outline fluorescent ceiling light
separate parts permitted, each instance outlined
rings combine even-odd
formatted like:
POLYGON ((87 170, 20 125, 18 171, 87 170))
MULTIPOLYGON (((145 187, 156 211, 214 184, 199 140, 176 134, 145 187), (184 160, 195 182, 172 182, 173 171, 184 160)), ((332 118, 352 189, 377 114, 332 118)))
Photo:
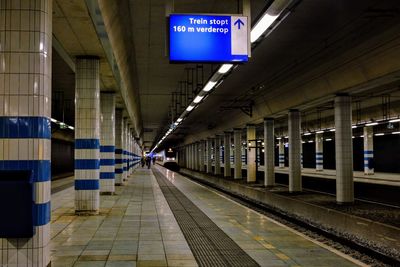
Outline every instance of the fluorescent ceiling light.
POLYGON ((178 123, 182 121, 183 119, 182 118, 178 118, 177 121, 178 123))
POLYGON ((332 139, 328 138, 329 139, 325 139, 325 141, 332 141, 332 139))
POLYGON ((396 119, 395 119, 388 121, 391 123, 396 122, 400 122, 400 118, 396 119))
POLYGON ((379 133, 375 134, 375 136, 383 136, 385 134, 383 133, 379 133))
POLYGON ((357 125, 353 125, 352 127, 353 129, 357 128, 357 125))
POLYGON ((258 40, 261 35, 267 30, 278 17, 280 15, 272 16, 268 14, 266 12, 263 16, 257 23, 253 28, 251 31, 251 43, 253 43, 258 40))
POLYGON ((304 132, 304 136, 307 136, 312 134, 309 132, 305 133, 304 132))
POLYGON ((190 105, 186 108, 186 111, 190 112, 191 111, 194 109, 194 106, 190 105))
POLYGON ((51 122, 57 123, 58 121, 55 119, 51 118, 51 120, 50 118, 51 122))
POLYGON ((398 131, 396 132, 392 132, 392 134, 400 134, 400 132, 398 131))
POLYGON ((330 132, 335 132, 335 129, 330 129, 330 132))
POLYGON ((371 126, 378 125, 378 123, 376 122, 373 122, 365 124, 367 126, 371 126))
POLYGON ((209 81, 205 86, 203 89, 203 91, 207 92, 213 89, 217 82, 211 81, 209 81))
POLYGON ((233 66, 233 64, 224 64, 219 68, 218 73, 223 74, 227 73, 233 66))
POLYGON ((68 126, 69 129, 74 130, 74 127, 72 126, 68 126))
POLYGON ((320 130, 322 131, 318 131, 315 133, 319 134, 324 133, 324 131, 320 130))
POLYGON ((275 139, 280 140, 281 140, 281 137, 278 137, 275 139))
POLYGON ((192 101, 197 104, 198 103, 205 97, 203 96, 196 96, 196 98, 192 101))

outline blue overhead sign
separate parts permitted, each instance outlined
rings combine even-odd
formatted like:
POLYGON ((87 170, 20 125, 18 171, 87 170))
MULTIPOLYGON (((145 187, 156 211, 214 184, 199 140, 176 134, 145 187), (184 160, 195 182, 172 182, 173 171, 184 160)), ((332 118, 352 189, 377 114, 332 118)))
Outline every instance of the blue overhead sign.
POLYGON ((248 36, 247 17, 241 16, 215 15, 201 15, 179 14, 171 14, 169 21, 169 51, 170 61, 177 62, 244 62, 248 61, 248 36))

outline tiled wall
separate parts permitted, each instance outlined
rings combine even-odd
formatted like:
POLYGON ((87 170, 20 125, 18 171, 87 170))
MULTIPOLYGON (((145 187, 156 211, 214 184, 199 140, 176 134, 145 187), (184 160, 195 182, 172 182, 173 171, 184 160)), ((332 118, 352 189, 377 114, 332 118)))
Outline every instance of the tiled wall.
POLYGON ((100 123, 101 127, 100 150, 101 154, 100 167, 100 193, 113 193, 115 190, 115 95, 111 93, 101 93, 101 97, 100 101, 101 105, 101 110, 100 123))
MULTIPOLYGON (((52 35, 51 31, 52 11, 52 0, 32 1, 17 0, 9 1, 0 0, 0 170, 31 170, 33 183, 33 221, 35 232, 33 238, 8 238, 10 239, 0 238, 0 266, 46 266, 50 261, 48 244, 50 239, 50 190, 51 126, 50 122, 51 110, 51 67, 52 35)), ((2 220, 6 219, 7 214, 2 214, 2 220)))
POLYGON ((75 207, 77 212, 92 212, 97 213, 99 209, 99 194, 100 150, 100 101, 99 70, 99 59, 95 58, 79 57, 76 61, 76 68, 75 115, 75 207))

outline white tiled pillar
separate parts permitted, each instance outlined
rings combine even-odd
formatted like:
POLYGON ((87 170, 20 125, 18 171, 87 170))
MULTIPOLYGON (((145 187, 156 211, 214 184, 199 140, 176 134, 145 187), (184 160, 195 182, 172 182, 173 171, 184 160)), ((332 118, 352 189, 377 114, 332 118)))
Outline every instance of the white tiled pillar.
POLYGON ((99 59, 95 57, 78 57, 76 61, 76 76, 75 107, 75 209, 77 213, 82 213, 97 214, 99 210, 99 201, 100 153, 100 95, 99 72, 99 59))
POLYGON ((265 167, 264 174, 264 185, 267 186, 274 186, 275 184, 274 161, 275 155, 274 132, 274 120, 269 118, 268 118, 264 120, 264 169, 265 167))
POLYGON ((256 180, 256 140, 255 142, 256 136, 256 129, 254 125, 247 125, 247 182, 255 182, 256 180))
POLYGON ((199 161, 200 166, 199 170, 200 172, 204 172, 205 168, 204 162, 205 146, 205 142, 206 141, 202 140, 200 142, 200 148, 199 152, 200 156, 200 163, 199 161))
POLYGON ((115 185, 122 185, 123 183, 123 159, 122 154, 123 148, 122 150, 123 144, 123 111, 120 109, 116 109, 115 114, 115 185))
POLYGON ((280 137, 278 146, 279 152, 279 168, 284 168, 285 166, 285 147, 283 137, 280 137))
POLYGON ((231 166, 230 159, 231 141, 231 132, 224 132, 224 177, 231 177, 231 166))
POLYGON ((220 155, 221 139, 219 135, 216 135, 214 149, 214 159, 215 163, 214 166, 214 173, 215 175, 219 175, 221 174, 220 159, 220 155))
POLYGON ((316 171, 323 171, 323 134, 321 133, 316 133, 315 138, 315 143, 316 155, 315 153, 316 159, 316 171))
POLYGON ((302 147, 300 128, 301 130, 300 112, 297 110, 290 110, 289 113, 289 173, 289 192, 295 192, 302 191, 301 168, 301 145, 302 147))
POLYGON ((199 153, 200 149, 200 145, 198 141, 197 141, 193 144, 195 144, 195 170, 198 171, 199 171, 199 167, 200 165, 199 163, 200 159, 200 155, 199 153))
POLYGON ((101 155, 100 164, 100 193, 111 194, 115 191, 115 95, 112 93, 101 93, 100 104, 101 102, 100 128, 101 126, 100 139, 100 151, 101 155))
POLYGON ((194 170, 195 168, 195 145, 193 142, 191 145, 190 143, 190 147, 191 161, 191 169, 194 170))
POLYGON ((213 139, 211 138, 207 138, 207 150, 206 165, 206 172, 208 173, 212 173, 212 145, 213 139))
POLYGON ((364 134, 363 133, 364 149, 364 173, 368 175, 373 175, 374 173, 374 166, 373 162, 374 156, 373 135, 373 127, 371 126, 365 126, 363 130, 364 134))
MULTIPOLYGON (((47 266, 50 262, 50 253, 48 244, 50 240, 50 223, 51 169, 50 165, 51 155, 51 73, 52 51, 52 0, 43 0, 35 5, 29 1, 15 0, 11 1, 0 1, 0 170, 30 170, 34 193, 23 196, 32 202, 32 220, 34 231, 32 238, 0 238, 0 266, 23 266, 27 267, 36 266, 47 266)), ((6 220, 8 215, 6 210, 2 210, 1 220, 6 220)), ((13 207, 11 198, 9 205, 13 207)))
POLYGON ((354 202, 353 166, 352 128, 352 118, 351 97, 346 95, 335 96, 335 137, 336 159, 336 199, 338 203, 350 203, 354 202))
POLYGON ((242 143, 241 139, 242 131, 241 129, 234 129, 234 179, 241 179, 242 177, 242 143))

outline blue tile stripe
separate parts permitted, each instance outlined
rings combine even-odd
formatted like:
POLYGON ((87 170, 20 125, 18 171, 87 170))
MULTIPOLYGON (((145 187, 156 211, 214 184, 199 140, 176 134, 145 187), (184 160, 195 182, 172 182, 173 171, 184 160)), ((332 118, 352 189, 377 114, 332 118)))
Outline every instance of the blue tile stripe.
POLYGON ((100 143, 99 139, 75 139, 75 149, 99 149, 100 147, 100 143))
POLYGON ((364 155, 373 155, 373 151, 371 150, 366 150, 365 152, 364 150, 364 155))
POLYGON ((37 204, 35 202, 33 205, 33 225, 36 226, 40 226, 45 225, 49 223, 51 219, 51 207, 50 200, 49 202, 37 204))
POLYGON ((100 146, 100 152, 115 152, 115 146, 100 146))
POLYGON ((114 166, 115 164, 115 159, 100 159, 100 165, 103 166, 114 166))
POLYGON ((115 172, 100 172, 100 179, 115 179, 115 172))
POLYGON ((118 148, 115 149, 115 154, 122 154, 122 149, 118 148))
POLYGON ((119 168, 115 168, 115 173, 118 174, 122 174, 123 173, 123 169, 119 168))
POLYGON ((51 139, 51 122, 49 118, 45 117, 18 117, 2 116, 0 119, 0 138, 4 139, 9 138, 9 139, 20 138, 30 138, 51 139))
POLYGON ((122 164, 123 163, 123 159, 119 158, 116 158, 115 160, 115 164, 122 164))
POLYGON ((41 182, 50 181, 51 175, 51 166, 50 168, 51 163, 50 160, 0 160, 0 170, 31 170, 32 172, 32 182, 41 182))
POLYGON ((96 159, 75 159, 75 169, 85 170, 86 169, 100 169, 100 160, 96 159))
POLYGON ((82 180, 76 179, 75 182, 75 190, 97 190, 100 188, 99 181, 100 180, 94 179, 96 180, 92 180, 86 179, 88 180, 82 180))

